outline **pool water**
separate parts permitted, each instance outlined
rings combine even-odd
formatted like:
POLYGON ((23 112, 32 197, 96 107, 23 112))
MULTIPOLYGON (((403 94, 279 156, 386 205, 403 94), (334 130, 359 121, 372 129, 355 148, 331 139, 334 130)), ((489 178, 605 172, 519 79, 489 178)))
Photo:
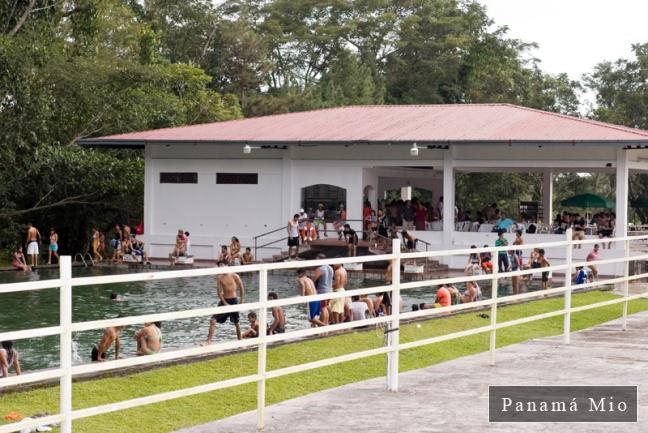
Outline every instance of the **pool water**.
MULTIPOLYGON (((85 286, 73 288, 73 320, 76 322, 128 316, 202 308, 217 305, 217 298, 214 277, 198 277, 167 280, 85 286), (126 297, 124 301, 118 302, 110 300, 111 291, 126 297)), ((57 288, 37 291, 0 294, 0 332, 58 325, 59 320, 59 292, 57 288)), ((58 366, 59 336, 18 340, 15 344, 21 355, 21 364, 24 370, 30 370, 58 366)), ((194 318, 163 323, 164 347, 168 349, 195 346, 206 338, 209 324, 209 317, 194 318)), ((75 363, 89 362, 92 348, 101 336, 101 329, 73 334, 73 354, 75 363)), ((270 273, 268 277, 268 291, 275 291, 281 299, 298 295, 296 276, 270 273)), ((23 281, 31 281, 58 278, 58 269, 40 269, 33 272, 0 272, 0 284, 23 281)), ((288 332, 309 327, 306 304, 298 304, 285 307, 288 332)), ((406 312, 411 310, 411 305, 423 302, 434 302, 436 287, 423 287, 402 292, 406 312)), ((141 272, 142 268, 104 267, 74 268, 73 273, 75 277, 141 272)), ((258 273, 253 272, 240 274, 245 287, 245 302, 254 302, 258 296, 258 273)), ((133 356, 136 346, 133 334, 139 327, 132 326, 124 328, 121 335, 123 356, 133 356)), ((372 287, 384 285, 384 281, 364 279, 360 276, 350 275, 348 289, 372 287)), ((236 339, 235 328, 230 322, 217 326, 215 341, 236 339)), ((500 296, 510 295, 510 287, 501 282, 498 291, 500 296)), ((490 297, 490 283, 482 282, 483 297, 490 297)), ((243 333, 249 326, 244 311, 241 315, 241 326, 243 333)))

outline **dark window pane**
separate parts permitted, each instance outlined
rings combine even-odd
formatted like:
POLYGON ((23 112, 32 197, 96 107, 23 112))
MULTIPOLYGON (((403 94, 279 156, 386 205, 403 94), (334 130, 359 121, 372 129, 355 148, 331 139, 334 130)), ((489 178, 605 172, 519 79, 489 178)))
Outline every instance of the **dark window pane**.
POLYGON ((161 172, 160 175, 160 183, 174 183, 197 184, 198 182, 198 174, 194 172, 161 172))
POLYGON ((216 184, 258 184, 258 173, 216 173, 216 184))

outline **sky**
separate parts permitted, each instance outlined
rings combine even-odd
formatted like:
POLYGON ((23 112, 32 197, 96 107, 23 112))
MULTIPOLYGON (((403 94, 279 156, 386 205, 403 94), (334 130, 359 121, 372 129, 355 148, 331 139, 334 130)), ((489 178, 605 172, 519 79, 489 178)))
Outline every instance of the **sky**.
POLYGON ((572 79, 580 79, 582 74, 590 72, 597 63, 606 60, 615 60, 622 57, 627 58, 632 57, 631 44, 648 42, 648 0, 477 0, 487 7, 488 14, 498 26, 505 25, 509 27, 509 37, 539 43, 539 48, 530 53, 540 60, 543 71, 554 74, 566 71, 572 79))

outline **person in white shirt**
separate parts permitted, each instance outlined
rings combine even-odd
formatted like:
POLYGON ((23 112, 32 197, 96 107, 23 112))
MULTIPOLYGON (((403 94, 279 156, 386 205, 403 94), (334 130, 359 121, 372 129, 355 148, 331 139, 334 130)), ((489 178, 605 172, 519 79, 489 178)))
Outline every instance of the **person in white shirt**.
POLYGON ((367 303, 360 300, 359 296, 352 296, 352 302, 350 307, 351 315, 351 321, 363 320, 370 317, 369 311, 367 303))

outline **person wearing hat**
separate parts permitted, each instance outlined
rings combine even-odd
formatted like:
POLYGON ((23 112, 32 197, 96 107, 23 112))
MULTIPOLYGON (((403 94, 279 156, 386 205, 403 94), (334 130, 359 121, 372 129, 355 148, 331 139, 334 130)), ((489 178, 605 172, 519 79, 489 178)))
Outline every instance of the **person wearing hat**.
POLYGON ((325 217, 325 208, 323 203, 319 203, 315 213, 313 224, 315 228, 316 232, 317 239, 321 238, 320 237, 320 225, 323 229, 324 237, 328 237, 327 231, 327 227, 325 217))

